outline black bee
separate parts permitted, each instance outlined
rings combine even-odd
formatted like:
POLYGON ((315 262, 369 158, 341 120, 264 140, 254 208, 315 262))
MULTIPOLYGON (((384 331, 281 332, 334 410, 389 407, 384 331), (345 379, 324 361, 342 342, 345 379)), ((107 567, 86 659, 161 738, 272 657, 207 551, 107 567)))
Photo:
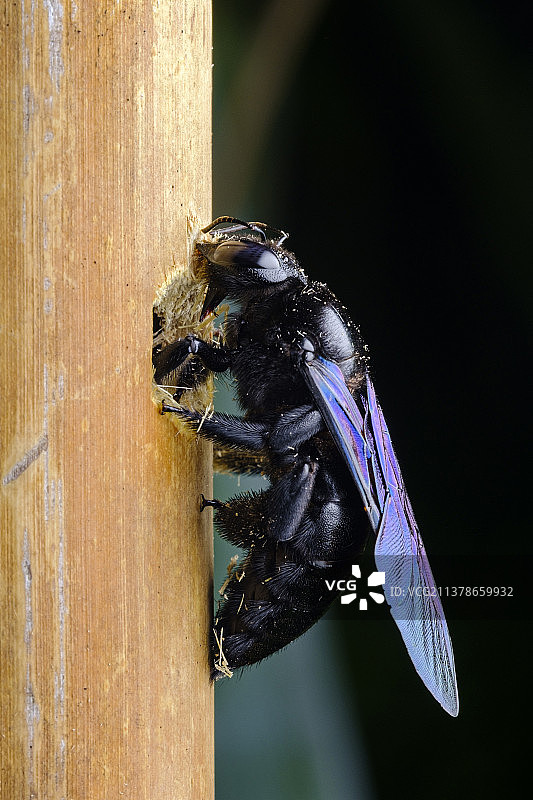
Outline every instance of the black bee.
POLYGON ((191 334, 156 353, 154 358, 156 383, 177 367, 192 375, 229 371, 234 379, 243 417, 213 412, 211 416, 163 403, 163 410, 178 414, 221 448, 228 468, 260 470, 269 478, 269 489, 238 495, 226 503, 202 500, 215 508, 216 524, 223 537, 248 552, 242 565, 233 569, 224 588, 225 599, 215 618, 213 643, 213 676, 230 675, 234 669, 255 663, 291 642, 320 618, 337 595, 328 588, 350 575, 351 566, 363 550, 371 529, 375 533, 375 564, 385 573, 384 594, 416 669, 430 691, 451 715, 458 715, 458 700, 452 647, 443 611, 381 409, 377 403, 360 334, 343 307, 325 284, 309 281, 294 256, 284 246, 287 235, 262 223, 243 222, 233 217, 220 217, 202 231, 211 235, 197 244, 207 285, 202 320, 227 297, 239 306, 226 322, 224 343, 211 343, 191 334))

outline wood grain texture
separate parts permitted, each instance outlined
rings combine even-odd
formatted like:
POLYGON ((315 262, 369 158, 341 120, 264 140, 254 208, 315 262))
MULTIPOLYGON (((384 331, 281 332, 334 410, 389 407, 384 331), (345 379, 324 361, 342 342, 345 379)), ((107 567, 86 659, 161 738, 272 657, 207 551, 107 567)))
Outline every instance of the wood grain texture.
POLYGON ((0 156, 2 285, 0 335, 2 366, 0 594, 0 743, 2 796, 103 800, 107 798, 211 798, 213 794, 213 692, 208 680, 207 638, 211 590, 212 550, 210 519, 198 513, 198 493, 211 493, 210 446, 176 436, 170 421, 160 416, 151 398, 152 304, 156 289, 174 264, 186 264, 196 227, 211 220, 211 12, 209 0, 77 3, 3 3, 0 156))

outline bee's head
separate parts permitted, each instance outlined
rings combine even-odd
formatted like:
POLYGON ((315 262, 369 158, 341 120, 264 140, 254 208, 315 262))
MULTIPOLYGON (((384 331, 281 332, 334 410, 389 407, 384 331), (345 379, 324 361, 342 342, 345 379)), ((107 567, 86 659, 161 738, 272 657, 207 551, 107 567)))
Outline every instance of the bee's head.
MULTIPOLYGON (((262 223, 243 223, 233 218, 222 218, 238 224, 225 227, 213 241, 197 243, 197 247, 204 260, 204 274, 208 285, 208 289, 202 312, 202 319, 227 297, 239 300, 267 297, 285 287, 288 282, 306 282, 306 278, 292 255, 282 247, 282 243, 288 236, 280 231, 272 231, 279 236, 267 239, 266 231, 270 229, 262 223), (244 229, 250 230, 249 235, 239 237, 235 235, 235 231, 244 229)), ((215 226, 213 222, 207 230, 215 226)))

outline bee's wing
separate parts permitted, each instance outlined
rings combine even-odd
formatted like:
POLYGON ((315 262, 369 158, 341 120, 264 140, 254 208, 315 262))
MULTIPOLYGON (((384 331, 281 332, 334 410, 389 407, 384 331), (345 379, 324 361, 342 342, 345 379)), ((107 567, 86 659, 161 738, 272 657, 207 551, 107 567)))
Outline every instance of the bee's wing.
POLYGON ((416 670, 431 693, 452 716, 457 716, 459 706, 452 646, 440 599, 391 442, 388 429, 368 374, 365 387, 356 401, 349 391, 339 366, 318 356, 304 366, 306 380, 326 424, 356 483, 376 536, 375 557, 378 570, 385 572, 385 596, 416 670))

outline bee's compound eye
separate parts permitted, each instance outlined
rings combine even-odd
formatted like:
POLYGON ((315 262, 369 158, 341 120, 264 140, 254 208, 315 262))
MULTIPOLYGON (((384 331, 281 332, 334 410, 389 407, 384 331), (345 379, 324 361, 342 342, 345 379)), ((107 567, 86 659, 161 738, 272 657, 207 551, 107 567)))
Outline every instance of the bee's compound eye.
POLYGON ((245 267, 258 268, 268 270, 279 270, 280 266, 280 262, 276 255, 268 248, 256 242, 238 241, 230 241, 223 242, 217 246, 214 252, 210 257, 211 261, 221 266, 232 267, 245 267))

